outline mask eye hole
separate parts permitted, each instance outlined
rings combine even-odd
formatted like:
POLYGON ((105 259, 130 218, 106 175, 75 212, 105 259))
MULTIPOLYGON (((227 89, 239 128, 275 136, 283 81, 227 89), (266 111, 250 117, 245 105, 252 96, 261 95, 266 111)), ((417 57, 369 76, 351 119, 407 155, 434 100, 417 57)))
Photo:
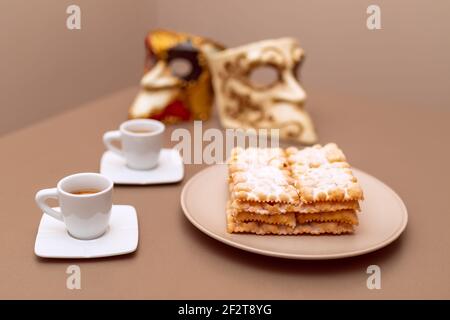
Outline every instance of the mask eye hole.
POLYGON ((251 85, 256 88, 268 88, 274 85, 280 80, 279 71, 275 66, 269 65, 260 65, 251 69, 248 75, 249 80, 251 85))
POLYGON ((182 58, 174 58, 169 62, 169 66, 173 75, 179 78, 188 78, 192 71, 192 65, 190 61, 186 59, 182 58))

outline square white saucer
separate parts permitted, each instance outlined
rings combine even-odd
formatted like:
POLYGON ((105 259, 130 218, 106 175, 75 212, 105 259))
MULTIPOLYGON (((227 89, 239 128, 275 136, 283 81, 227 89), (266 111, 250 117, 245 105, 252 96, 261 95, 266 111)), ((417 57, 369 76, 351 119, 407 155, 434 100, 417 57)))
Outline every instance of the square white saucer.
MULTIPOLYGON (((135 208, 128 205, 113 205, 110 220, 109 228, 104 235, 96 239, 90 240, 79 240, 70 236, 67 231, 63 223, 45 214, 41 218, 34 249, 37 256, 48 258, 96 258, 127 254, 135 251, 138 244, 138 222, 135 208)), ((56 211, 60 208, 54 208, 56 211)))
POLYGON ((125 159, 110 151, 106 151, 102 156, 100 168, 100 173, 108 177, 116 184, 137 184, 142 185, 175 183, 181 181, 184 175, 184 169, 183 162, 178 150, 172 149, 162 149, 160 155, 159 163, 156 168, 149 170, 134 170, 129 168, 126 164, 125 159))

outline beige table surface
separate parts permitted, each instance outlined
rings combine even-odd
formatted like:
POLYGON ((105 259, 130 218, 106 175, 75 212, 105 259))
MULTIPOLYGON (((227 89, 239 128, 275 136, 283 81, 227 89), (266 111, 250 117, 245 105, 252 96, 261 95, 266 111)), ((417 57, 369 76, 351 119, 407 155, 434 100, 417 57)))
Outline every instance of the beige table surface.
MULTIPOLYGON (((100 158, 104 150, 101 140, 104 131, 116 128, 126 117, 127 108, 137 89, 130 88, 1 138, 0 195, 0 298, 121 299, 173 299, 220 298, 273 299, 360 298, 379 299, 402 298, 450 298, 450 213, 446 204, 450 196, 449 171, 450 156, 448 138, 450 134, 450 110, 412 107, 386 103, 378 104, 366 100, 310 91, 308 107, 316 122, 322 143, 335 141, 342 147, 353 165, 379 178, 398 192, 408 207, 409 223, 405 233, 395 242, 382 250, 363 256, 339 260, 321 261, 293 261, 256 255, 227 246, 208 237, 191 225, 180 210, 179 198, 183 185, 195 173, 203 168, 199 165, 186 165, 184 182, 174 185, 139 187, 116 187, 114 193, 115 204, 131 204, 137 208, 140 232, 138 250, 133 254, 111 258, 84 260, 54 260, 37 258, 32 251, 41 214, 34 202, 34 194, 39 189, 54 186, 61 177, 77 172, 98 171, 100 158), (366 286, 366 268, 373 264, 380 265, 382 272, 382 290, 368 290, 366 286), (80 265, 82 274, 82 290, 66 289, 66 268, 72 264, 80 265)), ((204 127, 217 126, 217 121, 211 119, 204 127)), ((166 136, 166 146, 170 145, 170 128, 166 136)))

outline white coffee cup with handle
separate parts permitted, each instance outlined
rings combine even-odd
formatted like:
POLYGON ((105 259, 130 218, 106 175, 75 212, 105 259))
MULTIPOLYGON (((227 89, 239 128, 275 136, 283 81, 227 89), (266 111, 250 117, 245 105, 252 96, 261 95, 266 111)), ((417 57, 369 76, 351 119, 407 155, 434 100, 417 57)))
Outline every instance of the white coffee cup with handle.
POLYGON ((103 235, 107 230, 111 213, 112 205, 113 182, 108 178, 98 173, 79 173, 62 178, 57 184, 56 188, 44 189, 37 192, 35 198, 37 204, 44 213, 64 223, 69 234, 77 239, 88 240, 97 238, 103 235), (51 199, 57 199, 59 203, 60 211, 51 208, 45 201, 51 199))
POLYGON ((147 170, 155 168, 158 164, 162 143, 163 133, 165 129, 165 125, 160 121, 149 119, 136 119, 123 122, 120 126, 119 130, 111 131, 106 132, 103 137, 103 141, 107 149, 124 158, 128 167, 137 170, 147 170), (113 145, 113 141, 120 141, 122 146, 119 148, 113 145))

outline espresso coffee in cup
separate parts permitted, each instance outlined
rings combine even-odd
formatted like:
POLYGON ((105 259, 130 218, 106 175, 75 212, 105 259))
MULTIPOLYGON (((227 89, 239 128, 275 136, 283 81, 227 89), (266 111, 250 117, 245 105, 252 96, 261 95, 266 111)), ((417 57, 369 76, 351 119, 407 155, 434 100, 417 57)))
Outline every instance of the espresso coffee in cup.
POLYGON ((148 134, 152 132, 152 130, 148 129, 129 129, 128 131, 132 133, 139 134, 148 134))
POLYGON ((70 192, 71 194, 76 195, 80 195, 95 194, 100 192, 101 190, 90 188, 80 189, 73 191, 70 192))
POLYGON ((105 176, 95 173, 78 173, 64 178, 59 181, 56 188, 46 189, 40 190, 36 195, 36 203, 41 209, 45 213, 65 224, 68 232, 72 236, 79 239, 86 240, 98 238, 105 233, 108 227, 112 206, 112 202, 113 182, 105 176), (51 198, 57 199, 60 207, 60 212, 46 205, 46 200, 51 198))
POLYGON ((106 148, 125 159, 127 166, 132 169, 141 170, 146 170, 151 169, 157 166, 161 149, 163 133, 165 129, 164 124, 160 121, 149 119, 136 119, 127 121, 121 124, 119 130, 106 132, 103 137, 106 148), (114 146, 112 141, 121 141, 121 148, 114 146))

